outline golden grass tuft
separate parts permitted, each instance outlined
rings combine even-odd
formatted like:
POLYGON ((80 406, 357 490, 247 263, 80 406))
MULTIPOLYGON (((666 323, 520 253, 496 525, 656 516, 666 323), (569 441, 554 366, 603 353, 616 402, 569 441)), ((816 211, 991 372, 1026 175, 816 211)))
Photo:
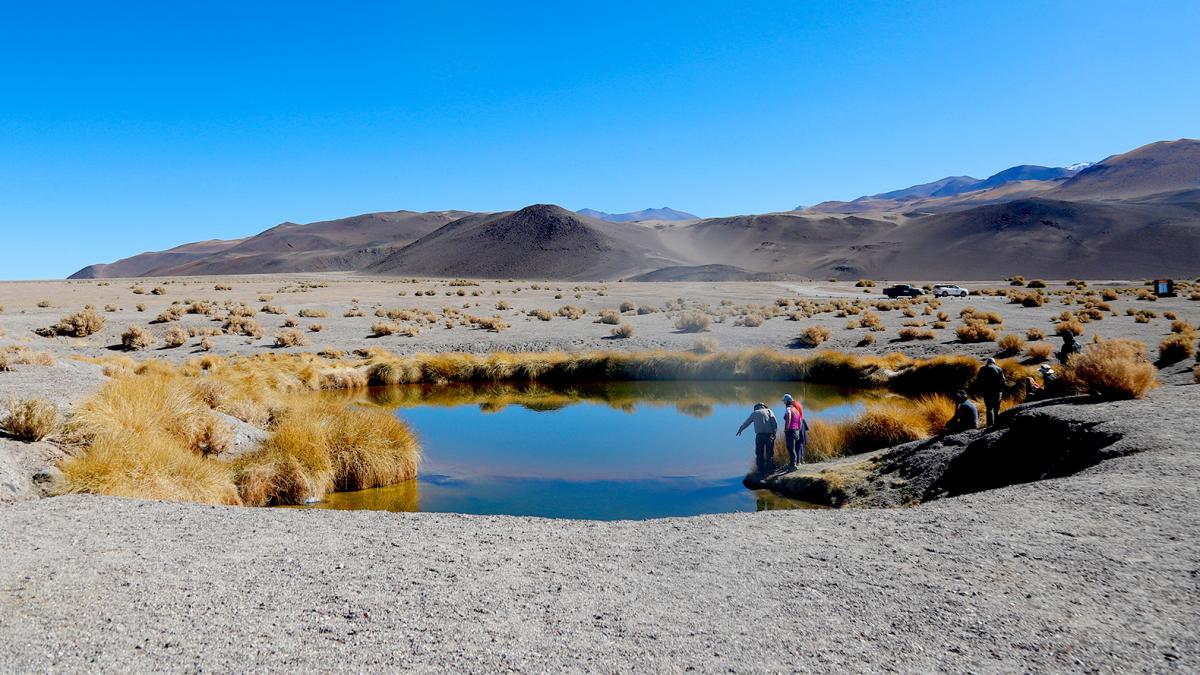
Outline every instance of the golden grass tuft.
POLYGON ((274 345, 278 348, 284 348, 300 346, 304 346, 308 344, 308 340, 303 333, 297 330, 288 328, 278 331, 274 337, 274 345))
POLYGON ((611 330, 611 334, 613 337, 623 339, 633 337, 635 330, 632 324, 624 323, 619 325, 618 325, 611 330))
POLYGON ((1012 355, 1019 354, 1025 346, 1026 342, 1025 338, 1019 334, 1015 333, 1009 333, 1000 337, 997 343, 1001 354, 1008 355, 1012 355))
POLYGON ((61 493, 86 493, 135 498, 236 505, 241 503, 228 465, 205 457, 190 450, 176 437, 162 433, 122 431, 95 439, 83 453, 67 459, 61 464, 62 478, 56 489, 61 493))
POLYGON ((155 338, 148 330, 137 325, 131 325, 121 334, 121 343, 124 348, 128 350, 143 350, 155 342, 155 338))
POLYGON ((40 441, 56 432, 59 426, 59 413, 54 405, 42 399, 36 398, 7 401, 6 406, 9 410, 0 421, 0 429, 23 441, 40 441))
POLYGON ((210 451, 210 441, 215 434, 213 427, 217 422, 193 379, 154 371, 164 365, 145 367, 160 362, 148 362, 139 367, 146 374, 119 376, 107 383, 95 394, 76 407, 69 426, 71 434, 87 442, 100 438, 127 435, 158 435, 170 438, 189 451, 202 453, 210 451))
POLYGON ((1071 356, 1064 372, 1065 379, 1076 391, 1105 399, 1134 399, 1143 397, 1158 384, 1156 369, 1145 359, 1145 346, 1133 340, 1110 339, 1090 344, 1081 353, 1071 356))
POLYGON ((712 321, 708 315, 694 311, 688 311, 681 314, 676 320, 674 325, 677 330, 686 333, 692 333, 708 331, 712 321))
POLYGON ((312 498, 321 499, 332 490, 356 490, 393 484, 416 477, 421 452, 416 440, 407 427, 387 411, 379 409, 353 408, 326 400, 314 400, 298 404, 282 417, 259 451, 234 462, 235 479, 243 501, 250 505, 295 504, 312 498))
POLYGON ((803 344, 809 347, 815 347, 827 341, 831 336, 831 331, 823 326, 816 325, 812 325, 802 332, 798 339, 803 344))
POLYGON ((956 328, 955 333, 959 340, 965 343, 973 343, 986 342, 996 340, 996 332, 986 321, 978 320, 967 320, 956 328))
POLYGON ((42 334, 57 335, 76 337, 87 337, 102 330, 106 322, 104 317, 89 306, 78 312, 63 316, 59 321, 48 329, 41 329, 42 334))
POLYGON ((1165 365, 1173 364, 1191 357, 1195 354, 1195 344, 1197 340, 1196 333, 1173 333, 1162 340, 1159 345, 1159 361, 1165 365))
POLYGON ((186 344, 190 337, 189 332, 181 327, 175 325, 165 333, 163 338, 165 346, 169 348, 177 348, 186 344))
POLYGON ((1054 347, 1050 343, 1042 342, 1035 342, 1027 345, 1025 352, 1027 358, 1034 362, 1039 362, 1047 360, 1054 352, 1054 347))

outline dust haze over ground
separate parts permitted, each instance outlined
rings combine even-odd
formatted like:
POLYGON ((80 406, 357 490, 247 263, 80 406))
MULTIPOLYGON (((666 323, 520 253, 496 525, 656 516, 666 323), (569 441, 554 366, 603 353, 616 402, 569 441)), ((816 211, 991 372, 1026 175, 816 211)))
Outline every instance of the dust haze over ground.
MULTIPOLYGON (((1166 384, 1144 401, 1064 408, 1061 415, 1084 424, 1112 424, 1128 452, 1072 475, 930 502, 914 508, 773 512, 615 523, 506 517, 224 508, 82 496, 36 499, 40 485, 30 482, 19 500, 0 507, 0 670, 245 670, 407 668, 421 670, 830 670, 977 671, 1140 670, 1194 672, 1198 665, 1200 444, 1194 412, 1200 399, 1188 362, 1162 371, 1166 384)), ((286 315, 257 314, 267 333, 262 339, 216 336, 212 354, 240 354, 380 347, 397 352, 690 348, 699 337, 715 338, 723 350, 756 347, 792 350, 797 334, 815 323, 833 331, 827 348, 864 352, 995 354, 996 343, 961 345, 952 335, 959 309, 970 306, 1004 315, 1003 334, 1037 327, 1052 335, 1055 314, 1076 308, 1053 297, 1044 307, 1026 308, 992 296, 942 300, 951 322, 933 341, 896 342, 901 312, 879 312, 887 328, 870 347, 855 347, 865 332, 828 313, 797 321, 777 316, 755 328, 715 322, 706 334, 680 333, 667 312, 622 315, 635 336, 616 340, 595 316, 624 302, 658 308, 678 298, 711 307, 772 304, 776 298, 883 299, 849 283, 769 282, 669 283, 481 282, 476 286, 453 286, 446 280, 408 280, 329 274, 0 284, 0 343, 56 353, 56 366, 21 365, 0 374, 0 399, 38 395, 67 408, 105 381, 98 368, 69 357, 111 355, 122 331, 136 322, 161 338, 154 348, 134 355, 178 360, 199 354, 195 337, 182 348, 159 349, 168 326, 219 326, 200 314, 148 326, 175 299, 280 305, 286 315), (466 304, 478 315, 501 314, 513 327, 500 333, 434 323, 415 337, 368 338, 375 307, 437 309, 466 304), (101 332, 86 338, 43 338, 31 332, 91 303, 109 320, 101 332), (324 325, 306 347, 275 350, 271 336, 287 317, 324 325), (582 319, 537 320, 525 312, 569 304, 589 309, 582 319), (301 309, 328 311, 328 318, 298 318, 301 309), (353 303, 366 316, 342 317, 353 303)), ((1165 311, 1200 324, 1200 303, 1180 297, 1149 302, 1121 294, 1108 317, 1087 324, 1085 336, 1131 337, 1154 347, 1171 329, 1165 311), (1158 317, 1138 324, 1126 309, 1152 309, 1158 317)), ((28 478, 57 448, 2 439, 0 484, 9 471, 28 478)), ((1090 282, 1091 289, 1140 287, 1140 281, 1090 282)), ((731 420, 730 452, 749 452, 731 420)), ((971 288, 1006 288, 1003 282, 965 284, 971 288)))

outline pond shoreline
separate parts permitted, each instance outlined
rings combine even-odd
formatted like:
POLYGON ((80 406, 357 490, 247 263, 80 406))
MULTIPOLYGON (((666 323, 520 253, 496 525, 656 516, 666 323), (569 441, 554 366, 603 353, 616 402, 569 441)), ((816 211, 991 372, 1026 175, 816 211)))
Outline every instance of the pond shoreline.
POLYGON ((1145 400, 1071 407, 1072 413, 1138 433, 1125 436, 1142 451, 1109 459, 1070 476, 933 501, 916 508, 776 512, 625 522, 214 507, 79 496, 0 505, 0 536, 12 544, 0 552, 0 661, 17 670, 228 670, 252 660, 264 668, 400 668, 421 670, 740 669, 750 662, 765 670, 1174 670, 1193 671, 1200 653, 1194 622, 1200 599, 1192 572, 1200 562, 1199 455, 1191 412, 1200 401, 1200 386, 1167 386, 1145 400))

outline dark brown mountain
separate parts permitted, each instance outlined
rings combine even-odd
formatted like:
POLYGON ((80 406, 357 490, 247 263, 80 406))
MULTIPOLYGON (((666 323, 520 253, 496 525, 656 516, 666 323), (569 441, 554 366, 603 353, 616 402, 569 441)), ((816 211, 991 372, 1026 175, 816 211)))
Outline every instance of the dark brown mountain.
POLYGON ((1174 192, 1200 189, 1200 140, 1182 139, 1174 141, 1163 141, 1143 146, 1129 152, 1108 158, 1085 169, 1061 185, 1051 196, 1057 199, 1106 201, 1135 198, 1174 192))
POLYGON ((607 222, 579 215, 555 205, 537 204, 512 212, 471 215, 449 224, 366 268, 368 272, 379 274, 453 276, 495 278, 614 279, 678 262, 663 245, 658 230, 635 224, 607 222))

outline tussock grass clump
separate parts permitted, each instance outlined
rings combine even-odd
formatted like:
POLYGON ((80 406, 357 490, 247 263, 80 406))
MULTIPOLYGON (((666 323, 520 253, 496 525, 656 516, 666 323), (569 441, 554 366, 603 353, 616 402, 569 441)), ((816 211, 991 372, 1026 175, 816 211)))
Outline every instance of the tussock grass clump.
POLYGON ((287 313, 286 309, 280 306, 271 304, 265 304, 261 307, 261 311, 266 314, 277 315, 284 315, 287 313))
POLYGON ((188 331, 178 326, 169 329, 164 336, 164 343, 167 348, 177 348, 185 345, 191 336, 188 331))
POLYGON ((600 312, 596 322, 599 323, 611 325, 618 325, 621 321, 621 316, 618 311, 610 309, 602 309, 600 312))
POLYGON ((329 312, 324 310, 305 308, 298 311, 298 316, 304 318, 326 318, 329 316, 329 312))
POLYGON ((371 328, 372 334, 377 337, 381 337, 395 334, 400 332, 401 328, 400 324, 386 321, 378 321, 373 323, 371 328))
POLYGON ((635 331, 634 327, 630 324, 625 323, 614 327, 611 331, 611 335, 616 338, 629 338, 633 336, 635 331))
POLYGON ((690 351, 697 354, 711 354, 716 352, 719 348, 719 342, 712 338, 705 337, 697 339, 693 344, 690 351))
POLYGON ((56 489, 61 493, 84 493, 135 498, 233 505, 241 503, 230 469, 226 464, 209 459, 186 448, 174 437, 158 433, 138 433, 123 432, 97 438, 82 454, 69 458, 61 465, 62 479, 56 489))
POLYGON ((552 321, 554 314, 546 309, 533 309, 528 312, 526 316, 534 317, 542 321, 552 321))
POLYGON ((573 305, 566 305, 558 309, 557 313, 558 315, 572 320, 576 320, 582 317, 587 312, 584 309, 573 305))
POLYGON ((304 334, 297 330, 293 329, 286 329, 276 332, 274 344, 276 348, 285 348, 308 345, 308 341, 304 334))
MULTIPOLYGON (((805 454, 806 461, 826 461, 848 455, 857 454, 930 437, 943 431, 946 423, 953 415, 956 406, 947 396, 933 395, 912 400, 898 399, 869 403, 865 412, 857 418, 843 421, 811 420, 805 454)), ((786 462, 786 452, 782 441, 777 441, 777 459, 786 462)))
POLYGON ((229 316, 224 322, 222 327, 225 332, 232 335, 239 335, 256 338, 263 338, 264 331, 260 324, 253 318, 241 316, 229 316))
POLYGON ((914 327, 906 327, 899 330, 897 336, 900 341, 927 340, 931 340, 935 339, 934 333, 928 329, 921 329, 914 327))
POLYGON ((709 315, 694 311, 688 311, 681 314, 676 320, 674 325, 677 330, 687 333, 692 333, 708 331, 711 324, 711 320, 709 315))
POLYGON ((59 322, 48 328, 39 330, 39 334, 78 337, 86 337, 101 331, 106 323, 105 318, 89 306, 80 311, 62 317, 59 322))
POLYGON ((348 407, 331 401, 317 400, 298 405, 282 416, 260 450, 234 462, 235 480, 243 501, 250 505, 295 504, 310 498, 320 499, 332 490, 355 490, 388 485, 415 478, 420 460, 420 450, 416 440, 407 427, 386 410, 348 407))
POLYGON ((1047 360, 1054 352, 1054 346, 1045 342, 1035 342, 1027 345, 1025 353, 1029 360, 1035 362, 1041 362, 1047 360))
POLYGON ((1076 391, 1105 399, 1132 399, 1141 398, 1158 384, 1156 370, 1153 365, 1146 361, 1144 344, 1131 340, 1109 339, 1087 345, 1083 352, 1072 356, 1064 370, 1064 378, 1076 391))
POLYGON ((40 441, 56 432, 59 425, 59 412, 54 405, 40 398, 9 400, 5 405, 9 410, 0 421, 0 429, 21 440, 29 442, 40 441))
POLYGON ((1164 365, 1173 364, 1191 357, 1195 354, 1195 344, 1197 339, 1195 333, 1174 333, 1161 340, 1159 347, 1159 361, 1164 365))
POLYGON ((637 309, 637 305, 631 301, 623 301, 619 307, 619 311, 623 313, 635 311, 637 309))
POLYGON ((127 350, 144 350, 156 341, 155 337, 147 330, 138 325, 131 325, 121 334, 121 344, 127 350))
POLYGON ((958 326, 955 331, 956 335, 961 342, 968 343, 976 343, 992 341, 997 339, 996 331, 986 321, 974 320, 968 320, 958 326))
POLYGON ((1026 284, 1026 288, 1041 289, 1048 287, 1046 283, 1043 279, 1033 279, 1026 284))
POLYGON ((1041 340, 1045 338, 1045 333, 1041 328, 1034 327, 1027 330, 1025 336, 1027 340, 1032 341, 1041 340))
POLYGON ((1055 335, 1062 336, 1069 332, 1076 336, 1081 336, 1084 332, 1084 328, 1081 322, 1074 320, 1064 320, 1055 325, 1055 335))
POLYGON ((1000 337, 997 342, 1001 354, 1008 355, 1012 355, 1019 354, 1025 346, 1026 342, 1025 338, 1019 334, 1013 333, 1009 333, 1000 337))
POLYGON ((811 347, 815 347, 827 341, 831 336, 831 331, 827 328, 818 325, 814 325, 809 327, 799 335, 799 341, 804 345, 811 347))

